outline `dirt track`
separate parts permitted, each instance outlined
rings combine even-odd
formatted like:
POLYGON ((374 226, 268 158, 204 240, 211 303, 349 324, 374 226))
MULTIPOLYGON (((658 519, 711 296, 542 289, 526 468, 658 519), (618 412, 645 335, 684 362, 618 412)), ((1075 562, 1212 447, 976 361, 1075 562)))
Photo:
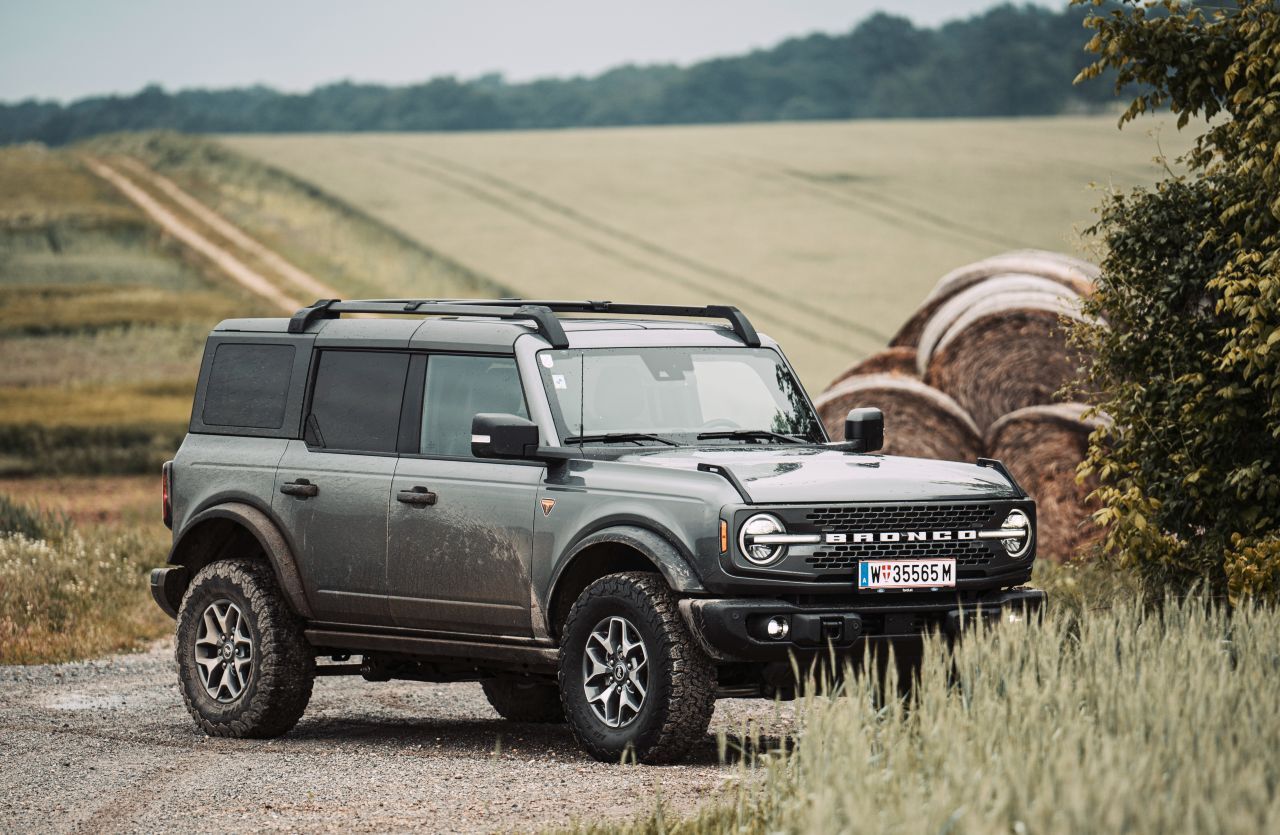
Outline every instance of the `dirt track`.
POLYGON ((577 750, 566 727, 506 723, 490 709, 477 684, 367 683, 351 677, 319 678, 308 712, 292 733, 274 742, 209 739, 198 733, 183 707, 172 668, 172 644, 164 640, 145 653, 67 665, 0 668, 0 831, 72 831, 423 830, 476 832, 536 829, 577 819, 622 818, 651 812, 659 791, 669 811, 686 814, 734 777, 734 767, 718 765, 714 729, 737 730, 751 717, 773 734, 789 729, 791 710, 760 701, 721 701, 709 733, 684 765, 663 768, 598 764, 577 750))

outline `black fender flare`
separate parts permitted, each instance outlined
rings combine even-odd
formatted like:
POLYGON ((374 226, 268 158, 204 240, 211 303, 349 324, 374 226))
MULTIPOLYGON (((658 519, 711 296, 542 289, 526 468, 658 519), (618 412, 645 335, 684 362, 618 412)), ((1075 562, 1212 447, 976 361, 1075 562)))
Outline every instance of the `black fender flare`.
POLYGON ((546 613, 549 631, 555 608, 561 603, 558 596, 562 590, 562 581, 569 570, 579 564, 583 552, 602 543, 614 543, 626 546, 641 555, 664 579, 673 590, 679 593, 699 593, 705 591, 700 579, 680 550, 666 537, 650 529, 633 524, 616 524, 598 530, 575 541, 555 568, 549 582, 546 597, 546 613))
MULTIPOLYGON (((257 542, 270 563, 282 591, 294 612, 305 619, 313 619, 312 609, 309 604, 293 550, 276 524, 266 513, 247 503, 231 501, 211 506, 192 516, 176 537, 167 560, 170 565, 186 567, 192 547, 201 547, 192 542, 192 534, 205 522, 221 519, 231 521, 249 532, 257 542)), ((175 612, 193 572, 187 571, 180 588, 165 588, 165 595, 168 599, 176 592, 177 600, 169 600, 175 612)))

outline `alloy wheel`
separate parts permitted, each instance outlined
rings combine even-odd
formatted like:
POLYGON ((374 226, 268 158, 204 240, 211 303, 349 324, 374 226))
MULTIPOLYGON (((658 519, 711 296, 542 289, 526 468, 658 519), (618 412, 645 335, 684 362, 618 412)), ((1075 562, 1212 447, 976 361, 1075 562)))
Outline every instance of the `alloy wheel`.
POLYGON ((246 619, 238 606, 229 600, 214 601, 203 611, 194 648, 194 655, 201 682, 209 696, 222 703, 230 703, 237 700, 248 685, 253 671, 254 647, 246 619))
POLYGON ((643 706, 648 686, 647 650, 638 630, 631 622, 621 616, 611 616, 600 621, 593 629, 587 639, 583 660, 583 688, 588 704, 597 718, 610 728, 621 728, 635 720, 643 706))

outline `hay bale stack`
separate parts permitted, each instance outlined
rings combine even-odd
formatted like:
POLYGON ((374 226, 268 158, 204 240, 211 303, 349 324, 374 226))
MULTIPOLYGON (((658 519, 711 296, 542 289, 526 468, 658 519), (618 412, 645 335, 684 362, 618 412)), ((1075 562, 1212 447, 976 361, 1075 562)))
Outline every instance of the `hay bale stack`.
POLYGON ((891 346, 916 346, 927 323, 938 309, 956 295, 978 284, 998 276, 1008 275, 1033 276, 1053 282, 1080 296, 1092 293, 1093 283, 1100 271, 1096 266, 1069 256, 1040 250, 1022 250, 997 255, 957 269, 943 276, 912 316, 900 329, 890 342, 891 346))
POLYGON ((1062 318, 1082 319, 1076 294, 1064 289, 1060 295, 1041 292, 1000 292, 1001 281, 984 282, 965 292, 966 299, 957 298, 955 307, 947 306, 947 316, 934 316, 922 335, 917 357, 924 381, 948 394, 970 413, 983 432, 999 417, 1024 407, 1054 402, 1054 394, 1077 375, 1081 362, 1077 352, 1069 346, 1062 318))
POLYGON ((950 397, 912 377, 896 374, 870 374, 851 377, 821 395, 814 404, 830 436, 834 439, 843 439, 845 417, 850 409, 861 405, 881 408, 885 415, 885 453, 927 458, 972 461, 982 453, 981 434, 968 413, 950 397))
POLYGON ((844 381, 855 376, 871 374, 894 374, 910 376, 916 376, 917 352, 913 347, 900 346, 886 349, 871 355, 855 363, 842 372, 826 387, 828 391, 844 381))
POLYGON ((1000 417, 988 429, 984 442, 989 456, 1001 460, 1037 502, 1040 557, 1060 561, 1074 556, 1100 537, 1102 531, 1088 518, 1096 508, 1086 499, 1097 484, 1091 480, 1079 485, 1076 480, 1076 468, 1087 452, 1088 436, 1105 418, 1081 419, 1087 406, 1077 403, 1029 406, 1000 417))

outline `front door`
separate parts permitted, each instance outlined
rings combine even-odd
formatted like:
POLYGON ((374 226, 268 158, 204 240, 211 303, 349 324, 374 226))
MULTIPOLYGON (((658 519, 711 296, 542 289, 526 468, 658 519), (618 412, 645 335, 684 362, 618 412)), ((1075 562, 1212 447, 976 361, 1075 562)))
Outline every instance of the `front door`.
POLYGON ((320 352, 302 440, 291 440, 278 466, 272 508, 292 540, 307 595, 317 620, 331 623, 389 625, 386 582, 387 515, 396 463, 397 436, 409 355, 378 351, 326 350, 320 352))
POLYGON ((537 493, 545 472, 540 464, 475 459, 470 453, 471 419, 478 412, 528 415, 514 358, 434 354, 427 358, 425 384, 418 386, 411 379, 408 391, 423 391, 418 455, 402 455, 396 468, 390 505, 387 574, 390 608, 395 623, 406 628, 467 634, 531 636, 529 573, 537 493))

